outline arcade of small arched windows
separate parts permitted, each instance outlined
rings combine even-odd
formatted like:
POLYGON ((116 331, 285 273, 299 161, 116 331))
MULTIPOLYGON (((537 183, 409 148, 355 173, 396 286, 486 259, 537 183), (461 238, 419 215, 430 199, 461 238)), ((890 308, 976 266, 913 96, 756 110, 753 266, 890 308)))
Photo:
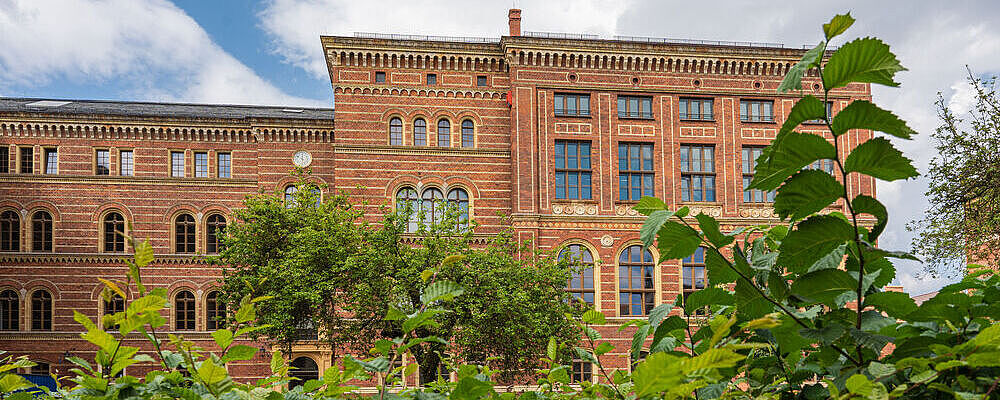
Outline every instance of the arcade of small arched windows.
POLYGON ((458 126, 453 126, 451 119, 445 117, 439 118, 431 125, 435 132, 429 132, 427 119, 420 117, 413 118, 409 123, 404 123, 403 117, 391 116, 388 123, 388 145, 400 146, 407 144, 420 147, 424 146, 447 147, 474 148, 476 144, 476 124, 471 118, 463 118, 458 126))

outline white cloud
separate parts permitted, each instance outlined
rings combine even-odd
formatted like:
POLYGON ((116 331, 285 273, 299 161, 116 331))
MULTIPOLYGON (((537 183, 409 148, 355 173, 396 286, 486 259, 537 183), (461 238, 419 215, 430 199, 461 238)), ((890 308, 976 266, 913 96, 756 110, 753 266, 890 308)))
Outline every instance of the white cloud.
POLYGON ((276 104, 330 106, 319 101, 287 95, 216 45, 201 26, 173 4, 164 0, 106 0, 96 1, 74 0, 0 0, 0 88, 18 86, 40 86, 67 79, 72 82, 121 86, 133 99, 148 100, 223 103, 276 104))

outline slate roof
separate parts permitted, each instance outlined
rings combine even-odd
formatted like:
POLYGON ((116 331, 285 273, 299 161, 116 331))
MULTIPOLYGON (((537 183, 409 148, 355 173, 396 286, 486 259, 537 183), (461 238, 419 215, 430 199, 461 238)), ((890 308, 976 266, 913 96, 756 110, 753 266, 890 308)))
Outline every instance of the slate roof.
POLYGON ((50 114, 71 114, 82 115, 89 114, 137 117, 221 118, 226 119, 265 118, 307 120, 334 120, 334 108, 310 108, 291 106, 265 106, 243 105, 175 103, 135 102, 100 100, 43 99, 39 98, 10 98, 0 97, 0 113, 14 112, 50 114))

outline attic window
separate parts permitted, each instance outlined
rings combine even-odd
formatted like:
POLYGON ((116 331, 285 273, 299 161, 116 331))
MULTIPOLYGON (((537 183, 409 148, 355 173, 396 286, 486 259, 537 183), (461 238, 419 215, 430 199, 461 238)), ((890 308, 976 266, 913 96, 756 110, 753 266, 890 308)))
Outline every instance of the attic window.
POLYGON ((70 101, 43 100, 39 100, 41 101, 36 101, 31 103, 27 103, 26 106, 33 107, 57 107, 65 105, 71 103, 70 101))
POLYGON ((302 113, 305 111, 302 109, 295 109, 285 108, 287 109, 282 109, 283 112, 294 113, 302 113))

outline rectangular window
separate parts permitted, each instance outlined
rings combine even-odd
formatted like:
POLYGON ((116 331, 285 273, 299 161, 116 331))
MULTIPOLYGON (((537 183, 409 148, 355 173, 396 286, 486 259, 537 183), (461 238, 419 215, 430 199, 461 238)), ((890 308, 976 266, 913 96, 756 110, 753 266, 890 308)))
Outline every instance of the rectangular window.
POLYGON ((652 97, 629 96, 618 96, 618 100, 617 104, 618 110, 618 118, 653 119, 651 107, 652 97))
MULTIPOLYGON (((825 111, 828 118, 829 118, 833 116, 832 112, 832 108, 833 102, 826 102, 826 109, 825 111)), ((809 120, 802 122, 805 124, 825 124, 825 120, 823 119, 812 119, 814 120, 809 120)))
MULTIPOLYGON (((683 299, 686 300, 690 294, 702 289, 706 287, 705 258, 705 248, 699 247, 694 254, 682 260, 682 277, 683 299)), ((708 310, 704 309, 699 309, 694 312, 695 315, 706 315, 708 310)))
POLYGON ((134 154, 132 150, 122 150, 119 154, 119 158, 120 176, 134 176, 134 154))
POLYGON ((679 116, 681 120, 692 120, 711 121, 714 119, 713 110, 714 99, 692 98, 681 98, 679 101, 679 116))
POLYGON ((185 157, 183 152, 171 152, 171 177, 185 177, 184 165, 185 167, 185 157))
POLYGON ((208 154, 203 152, 194 152, 195 168, 195 177, 202 178, 208 178, 208 154))
POLYGON ((834 160, 830 159, 820 159, 805 167, 809 169, 821 170, 833 175, 834 171, 834 160))
POLYGON ((10 156, 9 151, 9 146, 3 145, 0 149, 0 173, 9 173, 10 156))
POLYGON ((555 183, 556 199, 592 199, 591 173, 590 142, 584 141, 578 141, 556 140, 555 145, 555 183))
POLYGON ((432 73, 431 74, 427 74, 426 79, 426 84, 429 85, 436 85, 437 83, 437 75, 432 73))
POLYGON ((715 190, 714 151, 714 147, 710 145, 681 145, 680 150, 681 184, 681 200, 685 202, 691 201, 700 202, 712 202, 716 201, 715 190))
POLYGON ((375 72, 375 82, 378 83, 382 83, 386 82, 386 73, 382 71, 379 71, 375 72))
POLYGON ((556 116, 581 116, 586 117, 590 116, 589 94, 555 94, 554 99, 554 110, 556 116))
POLYGON ((774 122, 773 109, 773 101, 767 100, 740 100, 740 119, 744 122, 774 122))
POLYGON ((217 153, 217 174, 218 178, 231 178, 231 153, 217 153))
POLYGON ((488 83, 487 76, 479 75, 481 76, 477 76, 477 86, 482 87, 488 86, 488 83))
POLYGON ((45 174, 58 174, 58 154, 57 149, 53 148, 48 148, 44 150, 45 158, 45 174))
POLYGON ((593 364, 587 361, 580 359, 574 359, 571 366, 572 372, 570 378, 572 383, 591 382, 593 374, 592 375, 593 364))
POLYGON ((20 153, 20 168, 19 172, 22 174, 34 174, 33 165, 33 147, 22 147, 19 149, 20 153))
POLYGON ((620 143, 618 147, 619 177, 619 200, 626 201, 637 201, 643 196, 653 196, 654 183, 652 144, 630 143, 620 143))
POLYGON ((764 192, 758 189, 747 189, 754 177, 756 160, 761 154, 764 148, 760 146, 748 146, 742 148, 742 174, 744 194, 744 203, 755 203, 774 202, 775 195, 775 191, 764 192))
POLYGON ((95 155, 95 175, 110 175, 110 156, 108 150, 96 150, 95 155))

